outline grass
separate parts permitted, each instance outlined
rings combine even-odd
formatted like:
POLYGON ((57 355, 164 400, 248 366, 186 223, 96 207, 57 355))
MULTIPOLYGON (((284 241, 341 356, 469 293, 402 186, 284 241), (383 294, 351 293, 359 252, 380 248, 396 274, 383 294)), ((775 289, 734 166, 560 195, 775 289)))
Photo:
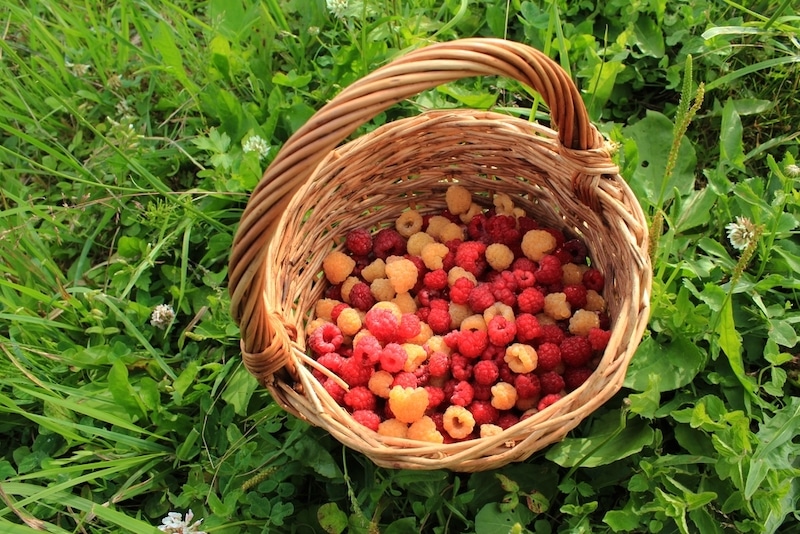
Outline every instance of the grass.
MULTIPOLYGON (((5 532, 154 532, 169 511, 193 511, 207 533, 316 532, 798 532, 800 383, 798 348, 800 247, 798 243, 798 15, 790 2, 764 1, 749 8, 729 0, 588 3, 469 0, 352 1, 339 18, 321 2, 264 0, 260 2, 119 0, 107 3, 0 0, 0 181, 0 436, 0 528, 5 532), (282 411, 240 365, 237 328, 230 319, 225 275, 233 233, 249 193, 284 141, 341 88, 404 52, 432 42, 470 36, 497 36, 531 43, 556 58, 580 86, 592 118, 619 147, 619 164, 653 222, 655 279, 649 328, 633 362, 623 390, 560 443, 517 465, 472 475, 385 470, 282 411), (731 246, 725 226, 746 216, 760 236, 740 251, 731 246), (171 304, 176 314, 162 329, 149 323, 158 304, 171 304), (678 128, 701 82, 706 96, 695 117, 678 128), (269 151, 244 151, 253 135, 266 141, 269 151)), ((532 106, 539 99, 507 80, 468 80, 397 105, 360 129, 360 133, 429 105, 456 106, 495 101, 497 109, 532 106)))

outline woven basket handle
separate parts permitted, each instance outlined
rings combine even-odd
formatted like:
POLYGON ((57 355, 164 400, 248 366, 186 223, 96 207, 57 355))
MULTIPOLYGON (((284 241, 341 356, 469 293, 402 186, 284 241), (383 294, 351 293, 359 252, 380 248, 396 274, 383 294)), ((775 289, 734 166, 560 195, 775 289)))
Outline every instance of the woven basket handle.
POLYGON ((505 40, 473 38, 434 44, 412 52, 375 71, 347 87, 319 111, 285 143, 253 192, 244 212, 233 245, 229 268, 229 284, 233 317, 240 326, 244 361, 249 370, 262 381, 286 366, 292 371, 288 348, 295 329, 284 322, 278 310, 267 310, 264 291, 265 283, 273 283, 265 265, 267 248, 282 214, 294 193, 308 178, 323 158, 359 127, 387 108, 422 91, 465 77, 497 75, 515 79, 537 91, 550 109, 552 125, 558 132, 559 141, 565 149, 586 150, 602 147, 602 139, 590 122, 578 89, 562 68, 542 53, 525 45, 505 40))

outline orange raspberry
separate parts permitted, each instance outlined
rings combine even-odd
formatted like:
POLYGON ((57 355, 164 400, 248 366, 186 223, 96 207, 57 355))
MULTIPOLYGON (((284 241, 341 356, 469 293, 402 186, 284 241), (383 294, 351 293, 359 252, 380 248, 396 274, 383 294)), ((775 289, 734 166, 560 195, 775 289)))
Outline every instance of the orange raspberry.
POLYGON ((590 311, 595 311, 600 312, 605 311, 606 307, 606 303, 604 298, 596 291, 591 289, 587 291, 586 298, 587 302, 583 309, 590 311))
POLYGON ((448 225, 452 222, 444 216, 436 215, 431 217, 428 221, 428 225, 426 231, 434 240, 438 240, 442 230, 448 225))
POLYGON ((475 421, 472 413, 463 406, 451 405, 446 410, 443 417, 443 426, 446 432, 454 439, 462 439, 467 437, 473 432, 475 425, 475 421))
POLYGON ((409 426, 407 434, 407 438, 422 441, 436 443, 443 443, 444 438, 438 430, 434 421, 428 416, 423 416, 423 417, 409 426))
POLYGON ((443 259, 449 252, 449 248, 442 243, 433 242, 425 245, 422 250, 420 255, 426 267, 431 270, 443 269, 443 259))
MULTIPOLYGON (((404 258, 400 258, 386 263, 386 275, 395 293, 406 293, 416 285, 419 274, 417 267, 412 261, 404 258)), ((394 295, 389 299, 380 299, 383 300, 390 300, 394 295)))
POLYGON ((356 309, 347 307, 342 311, 337 319, 336 323, 342 333, 348 336, 354 336, 362 329, 362 323, 361 314, 356 309))
POLYGON ((331 313, 334 307, 342 303, 339 300, 323 298, 318 301, 315 306, 315 317, 323 319, 327 321, 332 321, 331 313))
POLYGON ((434 238, 431 234, 424 232, 417 232, 409 237, 407 243, 407 252, 412 255, 419 256, 421 255, 422 250, 427 244, 435 242, 434 238))
POLYGON ((371 392, 377 396, 383 398, 389 398, 390 391, 394 378, 392 374, 383 370, 375 371, 370 378, 368 383, 368 387, 371 392))
POLYGON ((412 423, 420 419, 424 414, 428 405, 428 393, 424 388, 418 387, 409 387, 395 386, 390 390, 389 399, 389 407, 396 419, 405 423, 412 423))
POLYGON ((370 283, 370 291, 377 301, 390 301, 396 296, 396 292, 391 282, 388 278, 377 278, 370 283))
POLYGON ((569 330, 573 335, 582 336, 588 336, 589 332, 594 328, 599 328, 599 317, 597 313, 592 311, 588 311, 584 309, 578 309, 569 320, 569 330))
POLYGON ((481 424, 480 427, 480 437, 482 438, 491 437, 499 434, 503 432, 503 430, 500 426, 492 424, 481 424))
POLYGON ((515 407, 517 399, 517 392, 513 385, 506 382, 500 382, 491 387, 492 396, 491 401, 492 406, 499 410, 509 410, 515 407))
POLYGON ((523 254, 528 258, 534 261, 538 262, 541 258, 555 250, 557 246, 557 240, 551 233, 544 230, 533 229, 524 234, 521 245, 523 254))
POLYGON ((445 194, 445 199, 448 211, 455 215, 459 215, 468 211, 472 204, 472 194, 466 187, 454 184, 449 186, 445 194))
POLYGON ((412 343, 403 343, 402 346, 408 355, 403 368, 403 371, 408 372, 414 372, 428 357, 427 353, 423 347, 418 344, 412 343))
POLYGON ((572 313, 571 308, 566 299, 566 295, 562 292, 558 292, 554 293, 551 293, 545 296, 544 309, 544 313, 556 321, 569 318, 572 313))
POLYGON ((519 374, 523 374, 528 373, 536 369, 538 361, 538 356, 536 350, 530 345, 519 343, 515 343, 507 347, 504 358, 504 360, 512 371, 519 374))
POLYGON ((361 270, 361 276, 368 284, 378 278, 385 278, 385 269, 386 265, 384 259, 377 258, 361 270))
POLYGON ((388 419, 380 423, 378 427, 378 434, 389 437, 406 438, 408 431, 408 425, 394 418, 388 419))
POLYGON ((460 225, 452 222, 442 228, 439 233, 438 238, 440 242, 445 243, 454 240, 463 240, 465 236, 464 228, 460 225))
POLYGON ((508 268, 514 261, 514 252, 507 246, 500 243, 493 243, 488 245, 485 254, 486 259, 490 266, 497 271, 502 271, 508 268))
POLYGON ((324 258, 322 267, 327 280, 332 284, 338 284, 343 282, 354 270, 356 263, 354 259, 340 251, 332 251, 324 258))
POLYGON ((399 216, 395 222, 395 228, 402 237, 407 238, 420 231, 423 225, 423 219, 420 213, 413 209, 404 212, 399 216))
POLYGON ((562 266, 562 284, 566 286, 569 285, 574 285, 582 283, 583 275, 586 270, 588 270, 588 266, 584 265, 580 265, 573 263, 567 263, 562 266))

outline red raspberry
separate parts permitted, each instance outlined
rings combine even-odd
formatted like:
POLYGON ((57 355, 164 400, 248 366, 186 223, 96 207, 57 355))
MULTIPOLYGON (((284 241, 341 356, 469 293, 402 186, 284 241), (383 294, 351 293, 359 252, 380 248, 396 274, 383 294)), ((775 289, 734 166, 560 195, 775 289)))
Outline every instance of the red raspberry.
POLYGON ((555 251, 555 255, 559 257, 563 264, 569 263, 582 264, 586 264, 587 249, 584 243, 579 239, 571 239, 566 241, 555 251))
POLYGON ((541 389, 540 381, 538 376, 532 373, 528 373, 524 374, 520 374, 516 376, 513 384, 517 392, 518 397, 522 399, 527 399, 534 398, 540 395, 541 389))
POLYGON ((449 309, 449 304, 447 300, 440 298, 431 299, 429 306, 432 310, 435 309, 439 310, 448 311, 449 309))
POLYGON ((503 361, 505 353, 505 347, 498 346, 491 344, 489 344, 482 354, 481 357, 482 360, 486 360, 503 361))
POLYGON ((339 376, 352 388, 360 386, 366 386, 373 373, 373 368, 369 366, 365 366, 362 362, 355 358, 349 358, 342 362, 339 373, 339 376))
POLYGON ((376 397, 366 386, 356 386, 358 387, 353 387, 344 394, 344 404, 353 410, 369 410, 374 411, 377 405, 376 397))
POLYGON ((510 268, 512 272, 517 270, 533 272, 537 269, 537 264, 533 261, 526 257, 522 256, 516 258, 512 264, 510 268))
POLYGON ((461 332, 457 330, 452 330, 443 336, 443 340, 448 347, 453 350, 457 350, 458 346, 458 342, 461 335, 461 332))
POLYGON ((380 342, 373 335, 361 335, 353 348, 353 358, 363 364, 361 365, 374 365, 379 361, 382 348, 380 342))
POLYGON ((532 270, 514 269, 513 273, 518 289, 523 290, 529 288, 534 287, 536 283, 536 279, 534 274, 532 270))
POLYGON ((337 285, 328 286, 324 293, 324 298, 341 301, 342 299, 341 288, 341 284, 335 284, 337 285))
POLYGON ((326 378, 322 384, 324 388, 337 404, 341 405, 344 404, 344 397, 346 390, 341 387, 338 382, 330 378, 326 378))
POLYGON ((466 330, 458 333, 458 352, 462 355, 468 358, 478 358, 485 350, 489 343, 487 332, 480 330, 466 330))
POLYGON ((527 231, 540 228, 540 225, 532 218, 528 216, 517 217, 517 224, 520 232, 523 236, 527 231))
POLYGON ((338 374, 341 368, 344 358, 340 354, 333 352, 321 355, 317 358, 317 362, 334 373, 338 374))
POLYGON ((422 364, 417 367, 413 372, 417 379, 417 386, 421 387, 427 385, 430 379, 430 373, 427 364, 422 364))
POLYGON ((593 350, 598 351, 604 351, 609 341, 611 336, 611 332, 609 331, 598 328, 591 328, 588 335, 588 339, 591 345, 593 350))
POLYGON ((476 384, 473 385, 473 389, 474 393, 473 400, 478 401, 489 401, 492 396, 491 389, 491 385, 476 384))
POLYGON ((353 419, 360 424, 376 432, 377 432, 381 421, 380 416, 375 411, 369 410, 357 410, 352 413, 353 419))
POLYGON ((537 282, 540 284, 548 285, 557 283, 561 281, 563 274, 562 264, 556 256, 549 254, 540 259, 538 269, 534 272, 537 282))
POLYGON ((443 334, 451 330, 451 316, 447 310, 437 309, 431 308, 427 318, 427 322, 434 334, 443 334))
POLYGON ((408 354, 402 346, 396 343, 389 343, 380 351, 380 368, 390 373, 397 373, 402 370, 408 357, 408 354))
MULTIPOLYGON (((449 272, 452 268, 456 266, 456 260, 455 262, 456 253, 452 250, 446 254, 442 260, 443 264, 442 269, 449 272)), ((448 242, 444 244, 447 244, 453 242, 452 240, 448 242)))
POLYGON ((447 209, 443 209, 439 214, 440 215, 455 223, 461 223, 459 216, 454 214, 447 209))
POLYGON ((461 381, 465 381, 470 379, 474 368, 467 358, 459 354, 456 353, 451 355, 451 373, 454 379, 461 381))
POLYGON ((517 330, 515 323, 506 319, 501 315, 497 315, 492 318, 487 326, 488 330, 488 337, 492 344, 499 346, 507 346, 514 338, 516 336, 517 330))
POLYGON ((537 369, 541 372, 548 372, 557 369, 562 363, 559 345, 547 342, 548 343, 541 343, 537 349, 538 360, 537 369))
POLYGON ((593 370, 587 367, 577 367, 575 368, 569 368, 565 370, 564 375, 565 386, 568 391, 574 390, 581 386, 593 373, 593 370))
POLYGON ((467 233, 472 240, 483 241, 486 237, 486 227, 487 217, 482 212, 473 216, 467 227, 467 233))
POLYGON ((441 297, 441 292, 423 287, 422 289, 417 292, 417 300, 421 307, 430 307, 431 301, 441 297))
POLYGON ((541 411, 550 406, 559 400, 563 397, 560 393, 549 394, 544 396, 539 402, 537 406, 537 410, 541 411))
POLYGON ((519 231, 516 227, 516 220, 513 216, 505 215, 495 215, 488 218, 485 224, 486 233, 492 243, 501 243, 506 245, 510 245, 514 244, 520 240, 521 236, 519 231))
POLYGON ((519 417, 511 411, 507 411, 500 414, 497 423, 503 430, 507 429, 519 422, 519 417))
POLYGON ((458 304, 467 304, 469 300, 469 296, 473 288, 475 288, 475 284, 469 279, 465 277, 461 277, 455 281, 454 285, 450 288, 449 295, 452 302, 458 304))
POLYGON ((559 346, 561 342, 565 338, 565 334, 563 330, 557 325, 552 324, 550 325, 545 325, 541 326, 541 330, 540 343, 553 343, 559 346))
POLYGON ((423 387, 428 393, 428 411, 433 410, 439 406, 443 402, 445 398, 445 394, 443 389, 438 387, 428 386, 423 387))
POLYGON ((516 304, 516 297, 517 283, 512 271, 502 271, 495 276, 490 286, 493 295, 497 301, 512 307, 516 304))
POLYGON ((425 273, 423 280, 423 286, 428 289, 438 291, 447 287, 448 281, 447 273, 442 269, 438 269, 425 273))
POLYGON ((535 315, 541 312, 544 307, 545 297, 539 290, 533 287, 529 287, 522 291, 517 298, 517 306, 521 312, 535 315))
POLYGON ((399 325, 396 317, 390 310, 383 308, 372 308, 366 313, 365 320, 366 326, 370 333, 383 343, 392 341, 396 338, 399 325))
POLYGON ((529 313, 522 313, 516 316, 515 322, 517 327, 517 340, 522 343, 527 343, 535 339, 541 335, 541 327, 536 317, 529 313))
POLYGON ((566 297, 566 298, 573 310, 584 308, 587 302, 587 290, 581 283, 576 285, 570 285, 563 287, 563 291, 566 297))
POLYGON ((495 299, 488 284, 479 284, 469 292, 468 305, 475 313, 481 313, 496 303, 495 299))
POLYGON ((371 309, 376 301, 370 290, 370 286, 363 282, 357 282, 352 288, 349 295, 352 306, 357 309, 365 312, 371 309))
POLYGON ((336 305, 332 308, 331 313, 331 320, 335 323, 343 310, 351 307, 347 304, 342 302, 342 303, 336 305))
POLYGON ((443 352, 437 351, 429 355, 428 369, 432 377, 443 378, 449 374, 450 370, 450 356, 443 352))
POLYGON ((562 376, 553 371, 542 373, 539 377, 542 394, 547 395, 557 393, 563 390, 565 386, 565 382, 562 376))
POLYGON ((450 399, 451 404, 461 406, 467 406, 473 401, 474 391, 472 385, 466 381, 459 381, 456 385, 450 399))
POLYGON ((495 383, 499 377, 499 370, 497 364, 491 360, 481 360, 474 365, 473 370, 474 380, 476 384, 489 386, 495 383))
POLYGON ((565 237, 562 231, 554 228, 540 228, 545 231, 546 231, 552 235, 556 240, 556 246, 559 247, 563 245, 565 241, 565 237))
POLYGON ((603 311, 598 313, 599 319, 599 328, 605 330, 609 330, 611 326, 611 321, 610 317, 607 312, 603 311))
POLYGON ((417 282, 414 287, 411 291, 418 292, 423 286, 424 275, 427 274, 428 270, 424 262, 420 256, 413 255, 409 254, 405 254, 404 257, 413 263, 417 269, 417 282))
POLYGON ((472 413, 476 427, 480 427, 483 424, 496 424, 499 418, 499 411, 491 405, 491 402, 485 401, 475 400, 466 408, 472 413))
POLYGON ((418 384, 416 374, 409 372, 398 372, 395 376, 394 380, 391 387, 399 385, 405 388, 416 388, 418 384))
POLYGON ((335 324, 329 323, 325 323, 314 330, 309 337, 308 343, 311 349, 315 354, 320 355, 327 353, 334 352, 340 347, 344 339, 342 332, 335 324))
POLYGON ((406 241, 397 231, 391 228, 384 228, 378 232, 373 240, 373 251, 376 257, 384 260, 389 256, 393 255, 402 256, 406 251, 406 241))
POLYGON ((345 244, 346 249, 350 251, 353 255, 360 256, 367 256, 372 250, 373 244, 372 235, 365 229, 361 228, 357 228, 347 233, 345 244))
POLYGON ((419 335, 421 331, 421 325, 419 317, 413 313, 406 313, 402 315, 397 332, 397 337, 399 341, 405 341, 419 335))
POLYGON ((366 256, 352 256, 356 263, 354 268, 351 274, 353 276, 361 276, 362 270, 366 267, 373 261, 370 257, 366 256))
MULTIPOLYGON (((512 385, 517 374, 512 371, 511 370, 506 362, 502 358, 494 361, 498 365, 499 375, 500 381, 510 383, 512 385)), ((503 357, 505 353, 503 350, 503 357)))
POLYGON ((456 264, 477 277, 478 277, 485 271, 488 264, 485 259, 486 244, 474 241, 467 241, 460 244, 456 252, 455 259, 456 264))
POLYGON ((589 268, 583 275, 582 281, 585 287, 588 289, 594 290, 598 292, 602 292, 604 285, 604 277, 602 273, 598 270, 594 268, 589 268))
POLYGON ((566 338, 560 343, 561 357, 564 364, 570 367, 580 367, 586 365, 591 358, 592 354, 592 348, 588 338, 580 336, 571 336, 566 338))

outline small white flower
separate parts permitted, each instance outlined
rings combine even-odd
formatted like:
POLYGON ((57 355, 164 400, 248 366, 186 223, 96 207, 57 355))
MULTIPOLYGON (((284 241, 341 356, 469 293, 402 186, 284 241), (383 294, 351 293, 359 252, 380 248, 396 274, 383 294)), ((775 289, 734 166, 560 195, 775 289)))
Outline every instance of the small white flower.
POLYGON ((326 5, 329 12, 334 16, 338 18, 343 18, 346 10, 348 6, 348 0, 326 0, 326 5))
POLYGON ((186 514, 185 519, 184 520, 179 512, 169 512, 167 516, 162 519, 162 524, 157 528, 163 532, 174 534, 207 534, 205 531, 195 530, 199 527, 203 520, 201 519, 191 523, 194 516, 191 508, 186 514))
POLYGON ((732 222, 726 225, 727 235, 730 242, 733 247, 738 250, 742 250, 746 249, 753 239, 755 235, 755 228, 752 222, 746 217, 737 216, 735 222, 732 222))
POLYGON ((257 135, 253 135, 247 138, 243 144, 243 151, 246 153, 251 152, 255 152, 259 155, 259 159, 263 159, 269 153, 270 147, 266 140, 257 135))
POLYGON ((795 164, 790 164, 792 165, 787 165, 784 170, 787 176, 793 178, 795 178, 800 177, 800 166, 799 166, 795 164))
POLYGON ((316 36, 320 34, 320 28, 317 26, 312 26, 308 27, 307 32, 310 36, 316 36))
POLYGON ((71 70, 72 74, 77 77, 82 77, 86 75, 90 69, 92 65, 84 64, 75 64, 65 60, 65 67, 71 70))
POLYGON ((175 317, 174 309, 169 305, 165 304, 161 304, 156 306, 151 315, 150 322, 151 325, 162 330, 166 328, 175 317))

